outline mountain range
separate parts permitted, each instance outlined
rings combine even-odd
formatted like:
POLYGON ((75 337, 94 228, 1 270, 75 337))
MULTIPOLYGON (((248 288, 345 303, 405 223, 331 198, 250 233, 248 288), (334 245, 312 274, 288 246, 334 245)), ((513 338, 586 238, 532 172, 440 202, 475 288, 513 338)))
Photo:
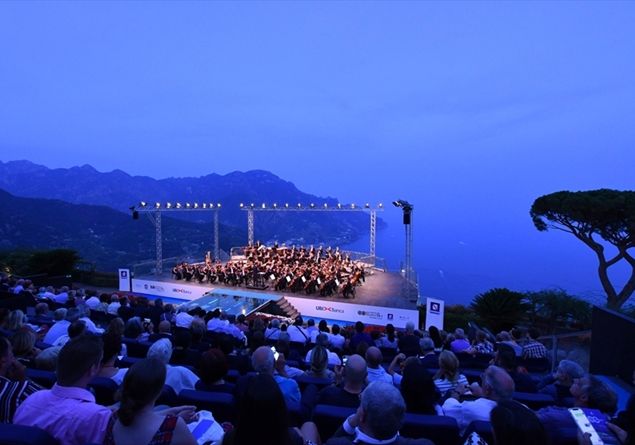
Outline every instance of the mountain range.
MULTIPOLYGON (((0 249, 71 247, 79 251, 83 258, 96 262, 100 269, 107 269, 154 257, 154 227, 147 221, 132 221, 129 209, 141 202, 204 202, 223 203, 219 215, 221 224, 220 241, 223 250, 246 243, 247 214, 239 208, 239 203, 289 203, 294 206, 298 203, 335 206, 338 201, 330 197, 319 197, 302 192, 292 184, 267 171, 234 172, 224 175, 212 174, 197 178, 169 178, 159 180, 144 176, 132 176, 120 170, 104 173, 88 165, 79 167, 51 169, 28 161, 0 162, 0 189, 7 191, 0 194, 0 249)), ((368 230, 368 216, 355 212, 257 212, 255 216, 255 238, 265 242, 275 241, 301 244, 324 243, 333 245, 351 242, 368 230)), ((171 212, 163 216, 163 257, 197 254, 211 250, 212 212, 171 212)), ((384 223, 378 219, 378 227, 384 223)))

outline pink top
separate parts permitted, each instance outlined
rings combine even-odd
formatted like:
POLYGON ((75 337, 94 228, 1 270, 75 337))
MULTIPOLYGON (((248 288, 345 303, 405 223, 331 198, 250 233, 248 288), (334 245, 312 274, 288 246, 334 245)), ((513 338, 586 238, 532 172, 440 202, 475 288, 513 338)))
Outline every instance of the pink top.
POLYGON ((103 443, 108 423, 112 413, 110 409, 95 403, 95 398, 88 390, 77 387, 66 387, 55 384, 52 389, 39 391, 29 396, 18 408, 14 417, 14 424, 39 427, 60 441, 60 445, 84 445, 88 443, 103 443))

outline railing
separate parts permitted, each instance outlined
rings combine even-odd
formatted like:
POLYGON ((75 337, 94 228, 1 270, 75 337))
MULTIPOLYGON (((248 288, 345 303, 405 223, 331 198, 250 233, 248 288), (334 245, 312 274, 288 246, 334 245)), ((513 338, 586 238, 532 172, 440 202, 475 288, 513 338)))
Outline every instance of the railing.
POLYGON ((552 372, 556 369, 559 362, 564 359, 575 361, 587 371, 589 370, 592 330, 585 330, 571 333, 540 337, 538 340, 544 344, 550 352, 551 358, 552 372))

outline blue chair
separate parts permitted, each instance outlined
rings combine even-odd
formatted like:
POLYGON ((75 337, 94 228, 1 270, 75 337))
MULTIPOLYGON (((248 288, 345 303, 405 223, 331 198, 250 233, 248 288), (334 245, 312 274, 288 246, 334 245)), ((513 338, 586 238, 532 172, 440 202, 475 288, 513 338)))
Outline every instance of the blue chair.
POLYGON ((59 441, 46 432, 36 427, 8 424, 0 424, 0 444, 5 445, 59 445, 59 441))
POLYGON ((402 427, 400 430, 401 435, 408 438, 426 438, 438 445, 457 445, 460 441, 459 428, 456 419, 448 416, 427 415, 419 414, 406 413, 402 427))
POLYGON ((93 390, 95 397, 97 403, 103 405, 107 406, 111 405, 115 403, 115 394, 119 387, 113 380, 107 377, 94 377, 89 384, 89 388, 93 390))
POLYGON ((31 368, 26 368, 26 375, 29 379, 38 384, 46 388, 51 388, 56 382, 56 376, 55 372, 51 371, 40 370, 31 368))
POLYGON ((349 416, 357 411, 357 408, 335 406, 331 405, 316 405, 312 414, 312 420, 317 426, 320 436, 325 443, 328 440, 349 416))
POLYGON ((555 405, 555 400, 551 395, 538 393, 513 392, 512 399, 517 401, 525 405, 533 410, 538 410, 545 407, 555 405))
POLYGON ((204 410, 211 411, 215 419, 221 422, 228 421, 233 423, 236 419, 236 406, 234 396, 231 394, 220 392, 214 392, 190 390, 183 390, 178 394, 177 403, 180 405, 194 405, 200 410, 204 410))
POLYGON ((313 377, 305 375, 300 375, 294 378, 298 384, 301 392, 309 385, 315 385, 319 389, 332 385, 334 383, 333 380, 326 378, 321 378, 313 377))
POLYGON ((155 405, 160 405, 177 406, 177 395, 174 389, 168 385, 164 385, 164 387, 159 397, 155 403, 155 405))

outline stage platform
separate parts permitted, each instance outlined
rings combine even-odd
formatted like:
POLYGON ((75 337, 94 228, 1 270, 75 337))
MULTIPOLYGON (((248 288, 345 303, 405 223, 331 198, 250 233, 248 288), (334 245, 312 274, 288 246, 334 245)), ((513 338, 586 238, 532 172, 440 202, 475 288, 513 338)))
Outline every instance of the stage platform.
POLYGON ((367 274, 365 283, 355 289, 355 297, 346 299, 339 294, 334 294, 328 297, 321 297, 318 292, 307 296, 304 292, 277 292, 271 287, 264 289, 250 289, 245 287, 229 286, 180 280, 174 280, 171 276, 165 275, 159 277, 152 275, 136 277, 131 280, 131 288, 132 292, 176 299, 185 302, 206 298, 200 303, 208 307, 214 299, 226 299, 230 302, 227 306, 233 308, 225 311, 232 313, 250 313, 251 308, 260 304, 242 302, 250 299, 263 300, 278 300, 285 297, 304 317, 319 318, 349 322, 362 321, 368 324, 384 325, 390 323, 401 328, 405 327, 406 322, 411 321, 418 326, 418 313, 416 296, 404 286, 404 279, 396 273, 373 270, 373 274, 367 274))

